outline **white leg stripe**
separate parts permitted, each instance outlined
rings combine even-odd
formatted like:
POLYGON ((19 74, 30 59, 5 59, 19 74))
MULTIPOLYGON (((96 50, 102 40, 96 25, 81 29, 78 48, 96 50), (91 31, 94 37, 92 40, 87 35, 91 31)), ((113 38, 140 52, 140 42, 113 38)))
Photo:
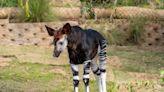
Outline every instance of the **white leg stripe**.
POLYGON ((83 64, 91 62, 91 60, 88 60, 83 62, 85 63, 83 64))
POLYGON ((78 87, 75 87, 75 92, 78 92, 78 87))
POLYGON ((78 71, 78 65, 72 64, 71 65, 74 71, 78 71))
POLYGON ((85 75, 83 75, 83 79, 84 78, 88 79, 89 78, 89 74, 85 75))
POLYGON ((106 73, 101 73, 101 77, 102 85, 102 92, 107 92, 106 87, 106 73))
POLYGON ((95 77, 97 81, 98 85, 98 89, 99 91, 97 92, 102 92, 102 86, 101 81, 101 77, 96 75, 95 73, 95 77))
POLYGON ((73 76, 74 81, 75 80, 79 80, 79 76, 73 76))

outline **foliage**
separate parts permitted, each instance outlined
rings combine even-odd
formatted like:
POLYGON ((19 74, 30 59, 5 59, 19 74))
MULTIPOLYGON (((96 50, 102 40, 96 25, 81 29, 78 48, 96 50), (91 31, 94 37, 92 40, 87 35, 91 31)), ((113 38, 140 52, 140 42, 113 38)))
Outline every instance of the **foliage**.
POLYGON ((101 7, 113 7, 115 2, 116 2, 116 5, 119 6, 144 6, 148 7, 146 6, 152 7, 152 5, 156 7, 154 8, 163 9, 164 7, 164 0, 82 0, 80 1, 84 1, 88 2, 92 1, 92 4, 95 8, 95 6, 98 7, 96 6, 101 7))
POLYGON ((130 83, 126 83, 126 88, 127 88, 129 92, 136 92, 133 87, 132 83, 128 82, 130 83))
POLYGON ((27 3, 26 1, 25 8, 22 8, 23 12, 22 19, 23 17, 23 21, 32 22, 36 22, 51 21, 53 18, 53 14, 50 9, 49 2, 49 0, 25 0, 30 2, 27 3))
POLYGON ((95 6, 105 7, 109 7, 113 6, 114 2, 117 2, 117 5, 122 6, 134 6, 147 5, 149 4, 147 0, 82 0, 80 1, 84 1, 88 2, 92 1, 92 5, 95 6))
POLYGON ((117 92, 119 88, 119 85, 116 83, 111 81, 110 83, 109 81, 109 85, 108 83, 109 87, 107 89, 108 92, 117 92))
POLYGON ((109 33, 110 34, 109 38, 110 37, 109 39, 111 44, 118 45, 122 45, 120 46, 127 44, 126 39, 125 41, 126 37, 126 34, 119 30, 114 30, 109 33))
POLYGON ((142 41, 143 34, 145 30, 144 31, 144 26, 146 22, 146 19, 141 17, 137 18, 131 19, 129 28, 130 34, 129 38, 131 43, 138 44, 142 41))
POLYGON ((18 5, 18 0, 0 0, 0 7, 17 7, 18 5))
POLYGON ((80 0, 82 4, 81 11, 81 12, 85 17, 85 14, 88 14, 91 19, 95 18, 95 13, 92 6, 92 1, 90 0, 80 0))
POLYGON ((128 46, 124 46, 120 47, 118 46, 114 48, 110 48, 108 52, 109 56, 116 56, 123 60, 121 61, 123 65, 123 67, 121 67, 121 71, 122 69, 125 73, 126 71, 135 72, 142 72, 152 74, 152 73, 157 74, 159 74, 159 70, 163 69, 164 61, 163 63, 164 59, 164 52, 154 51, 155 52, 149 51, 144 51, 144 47, 143 49, 139 49, 136 47, 128 46), (155 61, 157 62, 154 62, 155 61))
POLYGON ((129 6, 134 6, 143 5, 147 5, 148 4, 147 0, 118 0, 117 3, 118 5, 129 6))
POLYGON ((157 7, 156 8, 160 9, 164 9, 164 0, 154 0, 153 4, 157 7))
POLYGON ((164 83, 164 71, 160 71, 160 75, 161 77, 160 81, 164 83))
POLYGON ((30 16, 29 13, 29 0, 25 0, 25 6, 23 0, 20 0, 20 6, 21 6, 24 11, 25 9, 26 16, 29 17, 30 16))

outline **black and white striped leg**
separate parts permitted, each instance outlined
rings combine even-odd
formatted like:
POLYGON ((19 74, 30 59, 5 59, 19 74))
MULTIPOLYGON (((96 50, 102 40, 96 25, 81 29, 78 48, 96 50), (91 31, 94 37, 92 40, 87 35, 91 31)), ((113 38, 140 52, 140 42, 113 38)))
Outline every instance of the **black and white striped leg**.
POLYGON ((106 56, 107 44, 105 40, 101 42, 100 50, 99 55, 99 60, 100 68, 101 76, 102 88, 102 92, 107 92, 106 87, 106 56))
POLYGON ((71 65, 73 76, 74 90, 74 92, 78 92, 79 79, 78 70, 78 65, 72 64, 71 65))
POLYGON ((83 77, 83 81, 85 85, 85 92, 89 92, 89 74, 91 62, 91 60, 87 60, 89 61, 85 61, 84 64, 84 70, 83 77))
POLYGON ((96 62, 97 61, 92 61, 91 64, 91 68, 95 76, 98 86, 98 92, 102 92, 102 87, 100 74, 101 74, 100 70, 96 62))

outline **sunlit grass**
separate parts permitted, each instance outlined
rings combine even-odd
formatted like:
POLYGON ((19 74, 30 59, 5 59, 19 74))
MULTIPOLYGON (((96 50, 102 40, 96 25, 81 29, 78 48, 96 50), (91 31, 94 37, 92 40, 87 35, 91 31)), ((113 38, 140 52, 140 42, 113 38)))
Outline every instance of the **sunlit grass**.
MULTIPOLYGON (((122 69, 126 71, 140 72, 153 73, 159 73, 160 70, 164 69, 163 64, 164 66, 164 52, 160 52, 156 51, 157 52, 153 51, 155 52, 150 51, 146 51, 140 50, 136 48, 129 50, 128 51, 124 49, 121 49, 115 48, 114 47, 109 49, 108 54, 110 56, 118 56, 122 61, 123 65, 122 69)), ((127 46, 126 49, 131 48, 131 46, 127 46)))
MULTIPOLYGON (((12 59, 12 63, 10 61, 8 66, 0 67, 0 91, 5 92, 17 92, 27 90, 25 91, 44 92, 73 92, 73 86, 72 75, 66 52, 62 53, 61 58, 57 59, 53 58, 52 55, 53 48, 49 47, 24 46, 0 46, 0 56, 15 55, 15 57, 7 57, 12 59)), ((108 74, 107 79, 107 88, 108 92, 118 92, 119 89, 120 91, 120 87, 124 87, 127 91, 128 86, 130 91, 132 86, 134 90, 135 83, 139 83, 135 79, 140 80, 129 74, 129 72, 142 73, 147 73, 151 74, 153 73, 158 74, 159 71, 163 69, 164 53, 162 52, 155 51, 153 52, 140 50, 134 47, 129 46, 125 48, 109 46, 108 51, 108 56, 116 56, 120 59, 121 67, 116 67, 109 64, 107 64, 108 70, 107 69, 108 74), (111 75, 108 71, 110 70, 108 69, 112 69, 114 76, 114 80, 111 80, 111 75), (129 83, 128 85, 129 81, 131 81, 130 84, 129 83)), ((97 83, 91 72, 90 87, 90 91, 93 92, 97 92, 97 83)), ((79 92, 81 92, 85 91, 83 82, 82 77, 82 72, 80 72, 80 77, 79 92)), ((142 88, 146 87, 144 86, 138 86, 142 88)), ((148 83, 145 79, 144 83, 148 83)), ((149 87, 147 88, 151 88, 153 87, 149 87)))

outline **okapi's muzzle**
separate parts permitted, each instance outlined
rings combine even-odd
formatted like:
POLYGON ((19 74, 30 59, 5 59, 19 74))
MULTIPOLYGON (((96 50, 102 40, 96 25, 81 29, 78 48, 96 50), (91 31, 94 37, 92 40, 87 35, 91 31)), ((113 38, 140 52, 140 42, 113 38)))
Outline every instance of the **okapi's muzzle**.
POLYGON ((59 51, 55 50, 53 54, 53 57, 59 57, 59 56, 61 52, 62 51, 59 51))

